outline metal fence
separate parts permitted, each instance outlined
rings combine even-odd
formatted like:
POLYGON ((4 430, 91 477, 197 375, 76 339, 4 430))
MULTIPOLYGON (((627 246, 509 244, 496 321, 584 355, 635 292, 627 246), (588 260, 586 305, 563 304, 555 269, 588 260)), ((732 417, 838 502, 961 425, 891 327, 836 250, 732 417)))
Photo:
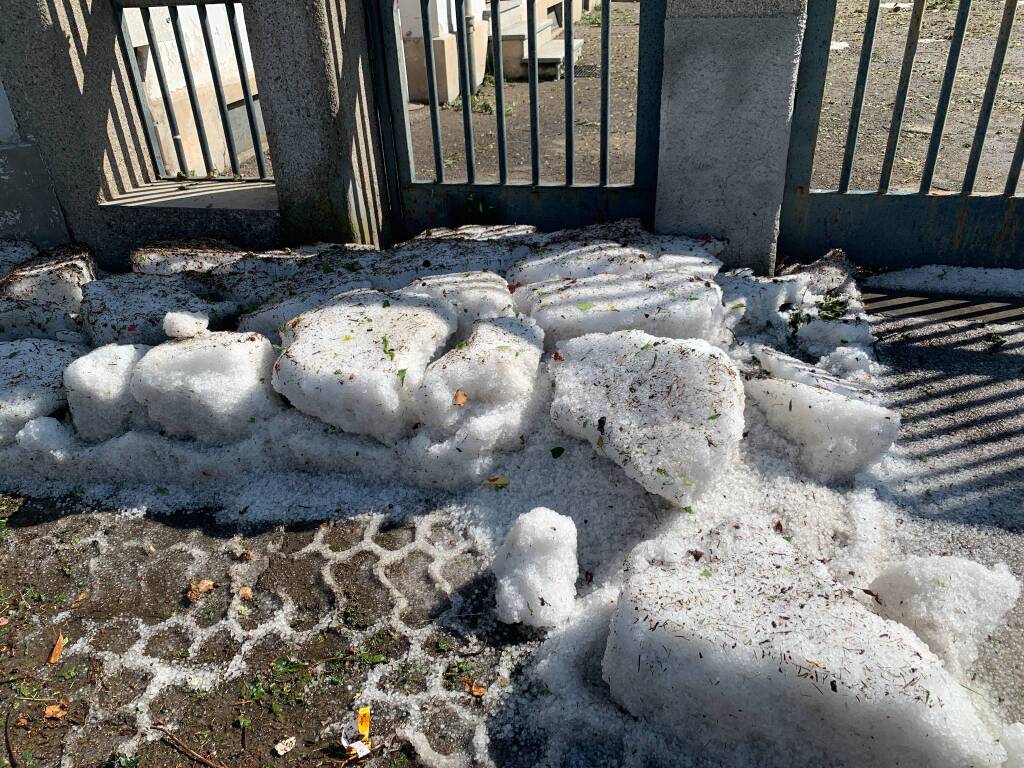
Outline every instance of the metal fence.
POLYGON ((396 216, 410 232, 440 224, 458 223, 468 201, 491 212, 492 218, 507 221, 527 221, 543 226, 568 226, 624 216, 652 217, 656 184, 665 0, 644 0, 640 12, 640 52, 637 77, 636 126, 633 182, 619 185, 609 181, 611 78, 611 2, 603 3, 601 18, 599 179, 596 184, 580 184, 576 174, 575 73, 576 32, 573 21, 573 0, 561 0, 560 19, 564 50, 561 64, 565 117, 565 166, 562 180, 542 179, 542 146, 538 52, 538 0, 526 0, 527 72, 529 102, 530 182, 512 182, 509 169, 501 0, 489 0, 490 60, 494 85, 498 180, 482 182, 478 173, 472 109, 471 61, 466 20, 466 0, 454 0, 463 147, 465 154, 465 181, 450 181, 445 174, 437 74, 428 10, 432 0, 420 0, 433 162, 433 179, 415 179, 407 104, 409 100, 398 6, 378 0, 366 0, 370 20, 380 33, 375 42, 375 83, 385 136, 385 155, 396 216))
POLYGON ((811 189, 811 183, 836 13, 836 0, 816 0, 810 4, 799 74, 780 238, 780 252, 790 256, 813 257, 836 245, 845 249, 860 262, 882 266, 904 266, 933 263, 985 266, 1024 266, 1024 228, 1017 191, 1024 155, 1024 123, 1000 194, 977 194, 976 181, 1017 11, 1018 0, 1005 0, 983 94, 979 103, 965 171, 959 191, 938 190, 933 186, 973 1, 960 0, 938 96, 925 159, 916 190, 891 190, 894 163, 897 158, 927 0, 914 0, 907 27, 906 39, 877 187, 866 190, 851 190, 851 179, 862 127, 862 114, 879 20, 880 0, 869 0, 838 184, 834 189, 811 189))
POLYGON ((243 10, 241 4, 219 0, 112 0, 119 31, 119 44, 127 66, 135 104, 143 124, 149 156, 156 176, 161 179, 198 177, 216 180, 267 180, 271 178, 264 154, 264 137, 262 121, 249 64, 244 48, 243 10), (227 19, 234 61, 244 103, 246 131, 255 160, 255 172, 246 172, 239 149, 238 127, 232 124, 222 71, 211 26, 209 10, 214 6, 223 7, 227 19), (162 150, 139 63, 132 41, 126 13, 138 8, 159 90, 160 104, 170 136, 177 173, 172 173, 162 150), (184 116, 176 110, 168 80, 167 71, 155 30, 152 8, 167 10, 175 46, 177 63, 183 76, 189 109, 184 116), (219 119, 216 126, 207 126, 196 85, 195 66, 204 59, 209 70, 219 119), (194 9, 198 16, 204 54, 192 57, 182 29, 181 10, 186 7, 194 9), (190 122, 197 136, 203 168, 191 167, 183 138, 183 117, 190 122), (210 130, 221 132, 231 174, 222 173, 211 153, 210 130))

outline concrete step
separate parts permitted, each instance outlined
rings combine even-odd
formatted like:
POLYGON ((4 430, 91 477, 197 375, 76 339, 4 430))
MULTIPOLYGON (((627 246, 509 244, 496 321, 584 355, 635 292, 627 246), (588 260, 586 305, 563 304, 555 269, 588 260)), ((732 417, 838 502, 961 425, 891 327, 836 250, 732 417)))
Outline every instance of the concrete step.
MULTIPOLYGON (((522 5, 523 0, 502 0, 499 3, 499 13, 504 17, 520 8, 522 5)), ((489 21, 491 17, 491 7, 488 1, 482 13, 482 17, 484 21, 489 21)))
MULTIPOLYGON (((503 45, 510 42, 521 41, 526 41, 528 36, 527 31, 527 23, 524 21, 511 25, 507 29, 504 25, 501 31, 503 45)), ((557 30, 554 20, 549 19, 538 20, 536 26, 538 41, 542 43, 550 38, 557 30)))
MULTIPOLYGON (((542 43, 538 46, 537 55, 538 64, 542 66, 553 64, 559 64, 564 61, 565 51, 565 43, 563 38, 554 38, 542 43)), ((573 64, 578 60, 584 40, 577 38, 573 40, 573 64)), ((529 57, 527 49, 523 54, 522 61, 528 64, 529 57)))

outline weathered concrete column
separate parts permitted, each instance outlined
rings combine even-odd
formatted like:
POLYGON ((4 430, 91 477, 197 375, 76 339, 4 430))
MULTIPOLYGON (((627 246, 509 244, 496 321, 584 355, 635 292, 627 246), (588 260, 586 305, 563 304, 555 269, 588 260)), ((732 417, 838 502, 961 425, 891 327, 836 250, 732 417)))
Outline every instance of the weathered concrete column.
POLYGON ((272 159, 281 213, 282 235, 289 242, 324 240, 379 242, 384 223, 380 192, 384 177, 374 114, 365 14, 360 0, 305 0, 299 3, 276 0, 255 0, 245 5, 247 26, 272 159))
POLYGON ((136 118, 116 41, 113 12, 109 3, 102 0, 0 0, 0 71, 22 139, 35 147, 47 170, 72 238, 92 245, 102 266, 116 266, 127 262, 126 239, 107 224, 98 202, 144 183, 151 178, 140 126, 136 118))
POLYGON ((748 266, 765 275, 773 271, 788 152, 792 110, 806 11, 806 0, 667 0, 659 169, 655 226, 658 231, 670 233, 710 234, 730 241, 722 257, 729 267, 748 266))

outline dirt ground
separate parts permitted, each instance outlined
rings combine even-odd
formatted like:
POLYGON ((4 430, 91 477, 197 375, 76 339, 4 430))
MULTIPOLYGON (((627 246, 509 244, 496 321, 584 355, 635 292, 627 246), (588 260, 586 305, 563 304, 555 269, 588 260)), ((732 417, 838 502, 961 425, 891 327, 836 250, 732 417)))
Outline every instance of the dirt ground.
MULTIPOLYGON (((917 189, 925 157, 957 10, 956 0, 932 0, 927 7, 892 181, 892 189, 917 189)), ((975 0, 964 47, 934 184, 937 190, 960 189, 1003 8, 1002 0, 975 0)), ((877 33, 854 168, 852 189, 877 188, 910 17, 908 4, 899 3, 895 9, 883 9, 877 33)), ((832 50, 813 183, 818 188, 836 187, 843 154, 868 0, 839 0, 834 38, 837 50, 832 50)), ((610 177, 614 184, 632 181, 636 112, 635 107, 639 45, 639 2, 612 3, 612 71, 610 177)), ((1024 25, 1018 23, 1012 37, 976 185, 978 192, 1001 191, 1024 116, 1024 25)), ((577 35, 584 40, 576 78, 576 130, 577 180, 583 184, 598 181, 600 80, 593 68, 600 62, 600 8, 576 24, 577 35)), ((552 184, 564 180, 564 80, 539 83, 542 147, 542 181, 552 184)), ((530 180, 529 96, 527 83, 509 82, 505 86, 510 177, 517 182, 530 180)), ((474 125, 478 178, 486 182, 498 179, 493 85, 488 80, 477 95, 474 125)), ((449 107, 441 110, 443 157, 448 181, 465 180, 465 159, 461 110, 449 107)), ((417 178, 433 179, 433 161, 429 111, 424 105, 411 105, 409 113, 417 178)))
MULTIPOLYGON (((628 2, 612 4, 610 129, 609 140, 609 182, 625 185, 632 182, 635 145, 636 97, 639 42, 639 2, 628 2)), ((600 109, 600 10, 586 14, 574 27, 575 36, 584 41, 576 67, 575 88, 576 183, 596 183, 599 178, 600 109)), ((564 80, 539 82, 542 183, 563 183, 565 176, 565 107, 564 80)), ((531 177, 529 86, 526 82, 505 82, 507 154, 510 180, 527 183, 531 177)), ((497 144, 494 86, 489 76, 477 94, 473 122, 478 181, 498 181, 497 144)), ((465 155, 461 106, 448 105, 440 111, 446 181, 465 181, 465 155)), ((415 103, 409 110, 416 178, 430 180, 434 178, 433 155, 429 108, 415 103)))
POLYGON ((415 766, 417 762, 402 731, 412 721, 436 753, 471 752, 475 731, 516 668, 509 660, 537 645, 529 632, 493 622, 493 583, 465 534, 429 517, 415 517, 404 523, 382 519, 338 520, 310 526, 243 533, 212 528, 205 514, 151 519, 84 509, 71 499, 56 503, 2 497, 0 556, 0 718, 5 718, 9 752, 0 749, 0 766, 200 766, 196 756, 233 768, 294 765, 341 766, 346 756, 336 724, 350 723, 372 687, 372 757, 364 766, 415 766), (152 738, 131 759, 119 751, 139 732, 152 738), (295 748, 281 756, 273 746, 295 736, 295 748), (59 634, 67 644, 54 664, 49 661, 59 634), (177 745, 158 728, 163 723, 180 740, 177 745))

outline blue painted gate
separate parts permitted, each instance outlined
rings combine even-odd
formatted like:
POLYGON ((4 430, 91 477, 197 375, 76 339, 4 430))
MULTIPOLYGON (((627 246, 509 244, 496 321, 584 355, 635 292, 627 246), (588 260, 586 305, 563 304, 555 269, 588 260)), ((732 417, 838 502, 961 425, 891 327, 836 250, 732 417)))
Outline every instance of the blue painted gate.
MULTIPOLYGON (((633 184, 613 184, 608 179, 609 135, 612 61, 610 55, 611 13, 601 13, 601 108, 600 181, 594 185, 577 182, 574 166, 574 62, 572 0, 563 0, 559 16, 564 38, 563 83, 565 91, 565 126, 566 166, 562 180, 541 180, 542 138, 540 130, 537 45, 530 45, 528 71, 530 111, 531 180, 525 184, 510 181, 507 159, 501 21, 501 0, 489 0, 491 44, 490 59, 495 85, 498 179, 490 183, 477 180, 474 147, 469 61, 464 0, 454 0, 465 161, 465 181, 448 181, 442 160, 437 79, 432 45, 424 45, 433 147, 433 179, 415 179, 410 128, 407 112, 408 89, 397 0, 364 0, 372 36, 371 45, 374 85, 382 137, 393 239, 413 235, 428 227, 480 222, 526 223, 548 230, 582 225, 624 217, 639 217, 651 223, 657 179, 665 0, 643 0, 640 9, 640 48, 636 112, 636 140, 633 184)), ((526 0, 528 37, 537 41, 537 0, 526 0)), ((432 0, 422 0, 423 40, 431 40, 427 7, 432 0)))
POLYGON ((914 0, 879 185, 869 191, 851 191, 849 187, 872 48, 880 7, 879 0, 870 0, 841 173, 837 189, 811 189, 811 180, 836 10, 836 0, 811 0, 799 72, 779 245, 781 256, 802 259, 817 258, 833 247, 843 248, 856 262, 879 267, 903 267, 934 263, 968 266, 1024 267, 1024 220, 1018 186, 1024 153, 1024 125, 1016 145, 1002 193, 976 194, 975 181, 1017 10, 1017 0, 1005 0, 987 83, 978 110, 976 128, 960 192, 936 192, 932 183, 971 8, 971 0, 960 1, 919 189, 912 191, 889 190, 927 0, 914 0))

